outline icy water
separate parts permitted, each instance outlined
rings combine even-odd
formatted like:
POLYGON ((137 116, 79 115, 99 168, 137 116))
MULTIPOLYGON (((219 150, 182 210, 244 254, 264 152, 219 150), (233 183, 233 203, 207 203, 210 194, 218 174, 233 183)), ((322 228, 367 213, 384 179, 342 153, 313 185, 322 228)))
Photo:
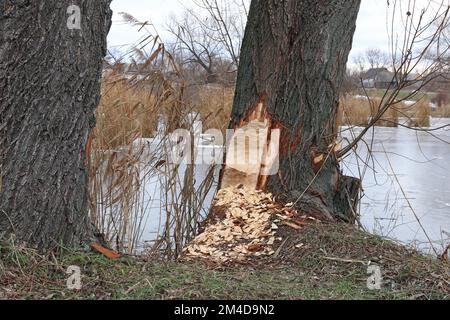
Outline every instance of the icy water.
MULTIPOLYGON (((360 143, 358 150, 358 156, 352 155, 344 161, 345 173, 355 176, 363 175, 364 197, 361 204, 361 214, 362 222, 367 230, 405 243, 412 244, 425 251, 430 251, 429 237, 439 251, 450 239, 450 127, 430 132, 416 131, 405 128, 390 128, 378 127, 367 135, 365 141, 373 149, 373 158, 366 163, 368 152, 368 146, 364 143, 360 143)), ((450 123, 450 119, 433 119, 431 128, 437 128, 450 123)), ((351 132, 344 129, 342 136, 351 139, 351 132)), ((355 134, 360 133, 361 127, 353 130, 355 134)))

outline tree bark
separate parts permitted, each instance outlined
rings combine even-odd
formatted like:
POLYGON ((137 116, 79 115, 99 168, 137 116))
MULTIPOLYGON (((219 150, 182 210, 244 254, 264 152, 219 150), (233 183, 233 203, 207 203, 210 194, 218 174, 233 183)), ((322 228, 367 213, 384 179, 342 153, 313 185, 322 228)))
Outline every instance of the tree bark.
POLYGON ((0 98, 0 237, 14 234, 17 240, 41 250, 48 250, 60 245, 75 247, 90 241, 93 231, 88 214, 88 180, 85 150, 89 132, 95 126, 95 110, 99 102, 103 58, 106 53, 106 37, 111 24, 110 0, 0 0, 0 98), (67 27, 73 13, 67 10, 72 5, 80 7, 81 29, 67 27))
POLYGON ((294 202, 298 208, 312 215, 331 220, 344 220, 353 222, 355 218, 354 210, 359 191, 359 180, 342 176, 338 160, 334 152, 337 132, 336 123, 340 89, 344 78, 348 56, 351 49, 360 4, 360 0, 330 0, 326 1, 308 0, 253 0, 251 6, 242 49, 235 97, 231 120, 230 129, 237 129, 247 124, 253 119, 263 115, 263 121, 270 123, 270 129, 281 129, 279 157, 280 168, 277 175, 259 177, 258 187, 267 189, 277 196, 279 201, 294 202))

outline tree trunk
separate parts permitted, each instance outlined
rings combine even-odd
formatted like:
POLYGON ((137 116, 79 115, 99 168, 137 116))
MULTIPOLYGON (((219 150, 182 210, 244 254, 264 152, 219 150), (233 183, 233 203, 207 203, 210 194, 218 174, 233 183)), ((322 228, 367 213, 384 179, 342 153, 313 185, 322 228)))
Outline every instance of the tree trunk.
POLYGON ((66 246, 75 247, 92 239, 93 231, 88 214, 88 180, 85 150, 89 132, 95 125, 95 110, 99 101, 103 58, 106 53, 106 37, 111 24, 110 0, 0 0, 0 99, 0 236, 15 235, 16 239, 38 249, 47 250, 62 244, 66 246), (77 5, 81 13, 78 18, 76 9, 71 5, 77 5), (77 20, 81 22, 78 29, 77 20))
MULTIPOLYGON (((298 208, 309 214, 330 220, 345 220, 353 222, 355 218, 354 210, 360 189, 359 181, 342 175, 336 155, 336 119, 340 90, 344 78, 348 56, 351 49, 360 4, 360 0, 331 0, 327 1, 307 0, 253 0, 251 7, 242 49, 235 97, 231 120, 230 129, 236 129, 245 126, 255 119, 269 123, 269 129, 280 129, 279 166, 278 174, 267 176, 259 173, 257 187, 270 190, 281 201, 294 202, 298 208)), ((223 175, 227 176, 227 165, 223 175)))

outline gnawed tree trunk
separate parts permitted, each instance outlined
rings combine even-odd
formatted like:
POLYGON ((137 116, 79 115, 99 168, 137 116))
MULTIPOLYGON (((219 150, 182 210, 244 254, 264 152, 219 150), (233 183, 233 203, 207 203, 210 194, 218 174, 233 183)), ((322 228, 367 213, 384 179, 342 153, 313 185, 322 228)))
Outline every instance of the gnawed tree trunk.
MULTIPOLYGON (((258 174, 250 178, 237 167, 226 165, 222 177, 222 187, 250 179, 254 187, 270 190, 280 201, 293 202, 306 213, 330 220, 344 220, 353 222, 355 218, 354 211, 360 187, 359 180, 342 176, 336 156, 336 120, 340 88, 344 77, 348 56, 351 49, 360 0, 331 0, 327 1, 307 0, 252 0, 242 51, 230 129, 255 127, 255 119, 264 127, 271 129, 280 129, 279 162, 278 174, 272 175, 258 174)), ((266 145, 273 139, 270 133, 266 137, 266 145)))
POLYGON ((90 129, 95 125, 95 112, 100 96, 100 81, 103 57, 106 53, 106 37, 111 24, 110 0, 0 0, 0 113, 0 236, 16 235, 17 240, 42 250, 50 249, 60 244, 75 247, 91 239, 93 232, 88 214, 87 177, 85 147, 90 129), (68 10, 73 4, 80 8, 81 28, 77 29, 77 8, 68 10))

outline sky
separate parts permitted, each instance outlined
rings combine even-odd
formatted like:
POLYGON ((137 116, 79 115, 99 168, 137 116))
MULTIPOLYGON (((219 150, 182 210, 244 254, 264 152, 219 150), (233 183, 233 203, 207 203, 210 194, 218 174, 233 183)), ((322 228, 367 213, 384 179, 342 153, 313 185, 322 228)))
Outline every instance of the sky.
MULTIPOLYGON (((133 28, 123 22, 119 12, 127 12, 141 21, 149 21, 154 24, 163 41, 170 41, 170 37, 165 30, 168 19, 172 15, 180 15, 184 8, 192 5, 192 0, 113 0, 111 5, 114 12, 113 21, 113 25, 108 38, 108 43, 110 48, 119 48, 122 46, 135 44, 142 35, 137 33, 137 29, 133 28)), ((350 65, 355 57, 361 54, 369 48, 379 48, 386 52, 389 51, 388 22, 387 0, 362 0, 361 8, 359 13, 352 51, 349 59, 350 65)), ((419 7, 423 7, 430 3, 430 1, 424 0, 416 0, 419 7)), ((410 0, 399 0, 406 4, 410 0)))

